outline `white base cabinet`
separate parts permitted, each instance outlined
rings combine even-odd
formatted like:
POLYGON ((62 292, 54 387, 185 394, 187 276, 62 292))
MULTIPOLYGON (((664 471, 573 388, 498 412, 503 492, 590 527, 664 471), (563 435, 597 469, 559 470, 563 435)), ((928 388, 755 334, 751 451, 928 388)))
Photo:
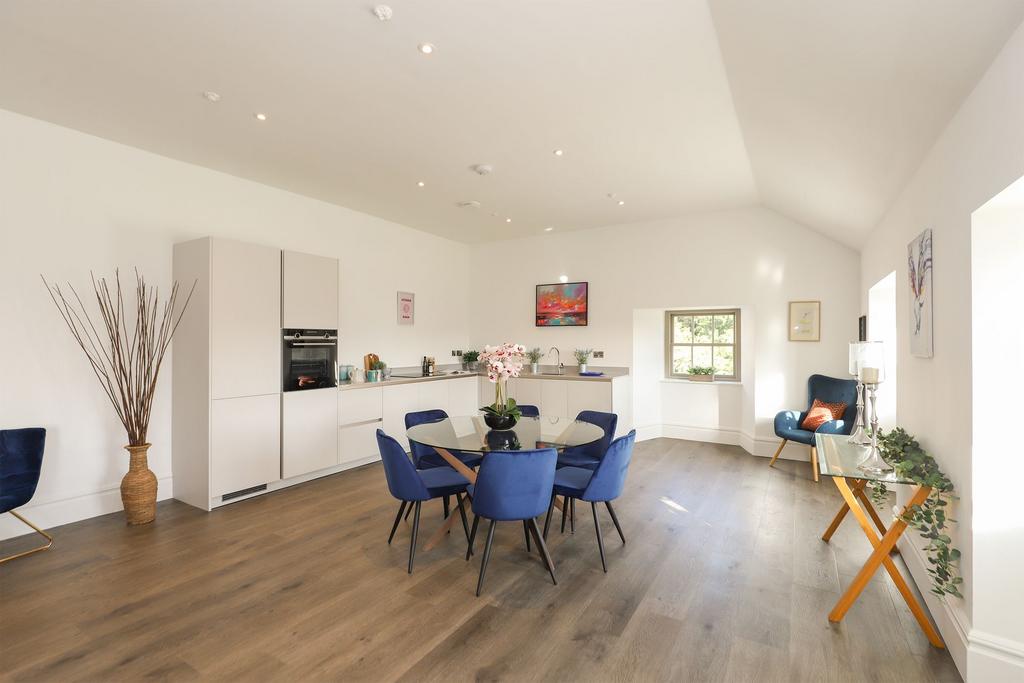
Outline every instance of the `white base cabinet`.
POLYGON ((215 497, 280 480, 280 447, 279 442, 281 415, 281 403, 280 394, 267 395, 213 400, 211 411, 211 450, 214 456, 211 460, 211 495, 215 497))
POLYGON ((339 463, 338 433, 336 421, 338 410, 338 391, 335 387, 283 393, 281 457, 281 477, 287 479, 333 466, 339 463))
MULTIPOLYGON (((589 410, 615 413, 619 416, 617 436, 625 435, 632 427, 632 397, 630 376, 616 377, 606 381, 542 378, 522 376, 509 382, 508 393, 517 403, 537 406, 541 414, 558 417, 575 418, 582 410, 589 410)), ((481 407, 494 402, 494 385, 485 377, 478 377, 478 394, 481 407)))

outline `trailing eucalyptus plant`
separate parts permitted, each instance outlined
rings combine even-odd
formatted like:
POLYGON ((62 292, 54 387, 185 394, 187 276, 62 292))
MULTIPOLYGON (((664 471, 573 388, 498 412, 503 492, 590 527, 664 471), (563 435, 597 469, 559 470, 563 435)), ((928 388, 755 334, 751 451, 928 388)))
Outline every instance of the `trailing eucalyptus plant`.
MULTIPOLYGON (((953 498, 953 484, 939 468, 936 462, 920 445, 918 441, 901 428, 898 427, 886 433, 879 433, 879 447, 885 460, 891 465, 898 476, 912 480, 919 485, 931 487, 932 491, 922 504, 910 507, 904 513, 902 519, 929 542, 924 548, 930 566, 928 571, 932 578, 931 592, 939 596, 950 595, 963 598, 958 587, 962 584, 962 578, 959 574, 960 551, 952 546, 950 537, 946 532, 947 523, 956 521, 947 516, 948 499, 953 498)), ((888 490, 884 482, 872 482, 872 498, 876 504, 885 504, 888 490)))

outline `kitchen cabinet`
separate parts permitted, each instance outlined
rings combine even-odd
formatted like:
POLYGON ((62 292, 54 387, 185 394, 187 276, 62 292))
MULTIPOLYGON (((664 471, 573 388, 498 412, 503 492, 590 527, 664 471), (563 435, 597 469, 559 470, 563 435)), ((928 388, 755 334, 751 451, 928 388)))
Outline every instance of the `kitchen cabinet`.
POLYGON ((448 380, 438 383, 448 385, 448 413, 453 416, 476 415, 482 404, 479 402, 477 377, 473 376, 448 380))
POLYGON ((210 462, 211 487, 210 492, 212 496, 219 496, 280 480, 280 447, 279 442, 281 414, 280 394, 272 395, 234 398, 213 400, 211 410, 211 449, 213 456, 210 462))
POLYGON ((452 414, 449 408, 449 386, 456 380, 442 380, 440 381, 429 381, 420 383, 416 385, 419 389, 418 396, 418 410, 431 410, 438 409, 443 410, 447 413, 452 414))
POLYGON ((564 380, 533 380, 539 381, 541 385, 539 410, 541 415, 560 417, 565 417, 569 416, 567 406, 567 385, 572 382, 564 380))
POLYGON ((574 418, 583 410, 589 410, 605 412, 612 412, 612 382, 566 381, 566 400, 567 404, 565 415, 574 418))
POLYGON ((542 398, 541 385, 550 380, 533 379, 521 377, 516 380, 516 390, 514 398, 517 403, 533 405, 540 407, 542 403, 542 398))
POLYGON ((284 250, 280 255, 281 263, 280 328, 320 329, 339 329, 338 309, 339 285, 338 280, 338 259, 284 250))
POLYGON ((338 453, 339 463, 343 465, 356 462, 365 463, 379 457, 379 450, 376 438, 376 430, 382 428, 382 423, 380 420, 339 427, 339 436, 338 453))
POLYGON ((383 430, 398 441, 407 452, 409 448, 409 444, 405 434, 406 430, 404 420, 406 413, 413 412, 420 410, 420 385, 429 383, 444 384, 440 382, 412 383, 383 387, 383 430))
POLYGON ((338 428, 337 422, 338 410, 338 388, 327 388, 288 392, 283 393, 282 410, 281 477, 287 479, 333 466, 339 463, 338 428))
POLYGON ((367 462, 380 455, 376 439, 376 429, 382 428, 383 400, 383 387, 370 387, 339 392, 338 411, 339 436, 338 443, 338 462, 343 465, 356 462, 367 462))
POLYGON ((347 425, 374 420, 381 421, 382 413, 383 387, 369 387, 355 390, 340 391, 338 405, 338 425, 347 425))

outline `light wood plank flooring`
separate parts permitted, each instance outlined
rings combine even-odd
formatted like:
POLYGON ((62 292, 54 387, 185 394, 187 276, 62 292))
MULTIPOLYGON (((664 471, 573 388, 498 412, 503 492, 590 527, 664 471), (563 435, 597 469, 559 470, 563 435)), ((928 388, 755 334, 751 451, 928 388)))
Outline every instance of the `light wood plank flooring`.
MULTIPOLYGON (((930 647, 884 572, 877 576, 840 626, 830 626, 826 614, 869 553, 868 542, 850 519, 827 546, 819 538, 841 501, 829 479, 813 484, 807 463, 780 461, 775 469, 735 447, 660 439, 638 444, 626 489, 616 508, 629 543, 621 545, 606 512, 601 513, 610 573, 602 574, 589 505, 578 504, 576 534, 560 536, 554 524, 550 544, 560 584, 553 587, 536 554, 527 555, 519 523, 500 524, 483 597, 474 597, 479 559, 466 564, 461 526, 435 550, 418 554, 414 575, 406 575, 409 525, 402 525, 391 547, 385 540, 398 505, 387 495, 381 466, 372 465, 205 514, 173 500, 161 504, 155 525, 128 529, 117 514, 57 528, 51 551, 0 566, 0 679, 41 681, 188 680, 390 681, 472 680, 633 681, 960 681, 949 654, 930 647)), ((440 502, 424 505, 422 541, 440 521, 440 502)), ((25 545, 18 539, 0 544, 3 555, 25 545)))

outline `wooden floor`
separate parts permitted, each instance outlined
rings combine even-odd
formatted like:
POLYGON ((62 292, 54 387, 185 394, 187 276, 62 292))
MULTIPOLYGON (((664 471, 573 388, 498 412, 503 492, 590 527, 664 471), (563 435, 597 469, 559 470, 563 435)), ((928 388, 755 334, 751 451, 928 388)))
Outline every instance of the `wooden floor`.
MULTIPOLYGON (((373 465, 206 513, 172 501, 161 503, 156 524, 128 529, 118 514, 57 528, 51 551, 0 566, 0 679, 41 681, 184 680, 280 680, 823 681, 960 681, 949 654, 930 648, 887 576, 877 575, 841 625, 831 627, 825 615, 869 553, 868 542, 850 519, 827 545, 819 537, 841 502, 829 479, 813 484, 807 464, 782 461, 774 468, 734 447, 661 439, 638 444, 624 494, 616 508, 629 543, 622 546, 607 516, 602 519, 610 573, 602 574, 589 505, 577 504, 577 533, 560 536, 553 525, 551 545, 560 585, 553 587, 537 555, 527 555, 519 523, 500 524, 483 597, 474 597, 479 558, 464 562, 465 541, 460 528, 433 551, 419 554, 413 576, 406 575, 409 525, 401 527, 392 547, 385 540, 398 505, 387 495, 381 466, 373 465)), ((425 505, 421 540, 441 521, 440 502, 425 505)), ((0 544, 0 554, 25 546, 20 539, 0 544)))

